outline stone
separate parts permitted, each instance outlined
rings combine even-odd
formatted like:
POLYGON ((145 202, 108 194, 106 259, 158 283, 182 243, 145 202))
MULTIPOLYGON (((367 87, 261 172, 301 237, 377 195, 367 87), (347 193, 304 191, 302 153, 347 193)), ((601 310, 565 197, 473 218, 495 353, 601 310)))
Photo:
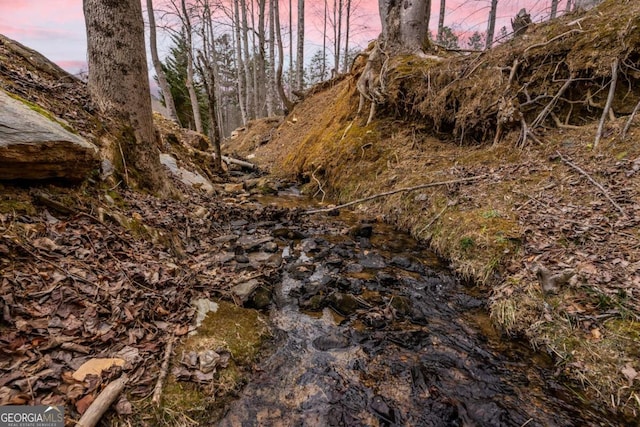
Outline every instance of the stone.
POLYGON ((21 179, 26 180, 35 180, 59 178, 71 181, 81 181, 92 171, 99 168, 98 149, 85 139, 67 130, 50 114, 44 111, 40 113, 33 107, 12 97, 0 89, 0 179, 7 180, 21 179))
POLYGON ((244 192, 244 187, 242 183, 229 183, 224 185, 224 191, 228 193, 240 193, 244 192))
POLYGON ((247 302, 256 289, 258 288, 260 284, 258 280, 254 279, 250 280, 237 285, 232 288, 232 293, 239 299, 243 302, 247 302))
POLYGON ((178 166, 175 158, 168 154, 160 154, 160 162, 169 169, 169 171, 185 184, 202 190, 209 194, 214 193, 214 188, 212 184, 208 179, 197 173, 190 171, 178 166))

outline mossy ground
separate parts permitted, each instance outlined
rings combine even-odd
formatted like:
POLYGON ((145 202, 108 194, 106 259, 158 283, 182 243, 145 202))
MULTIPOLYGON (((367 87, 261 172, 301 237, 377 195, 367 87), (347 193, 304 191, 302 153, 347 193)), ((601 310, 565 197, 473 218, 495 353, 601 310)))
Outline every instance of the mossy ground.
POLYGON ((149 402, 142 402, 138 410, 140 418, 150 418, 154 425, 176 426, 193 425, 208 425, 212 420, 220 418, 233 395, 244 385, 264 345, 271 335, 265 317, 256 310, 246 309, 224 301, 219 301, 219 310, 208 314, 196 335, 189 337, 175 350, 172 365, 179 364, 182 354, 193 351, 225 349, 231 353, 231 359, 228 367, 219 369, 212 384, 200 384, 178 381, 171 373, 163 391, 162 406, 153 410, 149 402))

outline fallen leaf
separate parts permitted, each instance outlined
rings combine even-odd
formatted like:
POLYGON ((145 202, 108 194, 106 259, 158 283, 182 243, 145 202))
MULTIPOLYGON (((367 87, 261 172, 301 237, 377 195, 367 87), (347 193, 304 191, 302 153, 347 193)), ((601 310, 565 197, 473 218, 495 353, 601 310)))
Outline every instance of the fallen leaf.
POLYGON ((632 386, 634 380, 638 378, 638 372, 628 363, 622 370, 621 368, 621 373, 626 377, 629 382, 629 386, 632 386))
POLYGON ((85 413, 87 409, 88 409, 95 399, 93 395, 90 394, 85 396, 81 399, 76 402, 76 408, 79 414, 81 415, 85 413))
POLYGON ((91 359, 86 362, 77 369, 73 374, 73 378, 78 381, 84 381, 87 375, 92 374, 97 376, 101 376, 102 372, 114 366, 124 366, 126 360, 118 358, 97 358, 95 359, 91 359))

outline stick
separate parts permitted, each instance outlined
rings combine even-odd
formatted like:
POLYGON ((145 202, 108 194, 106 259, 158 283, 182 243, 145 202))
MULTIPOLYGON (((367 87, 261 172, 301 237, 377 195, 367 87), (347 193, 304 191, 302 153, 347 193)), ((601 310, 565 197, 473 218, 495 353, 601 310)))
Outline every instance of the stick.
POLYGON ((529 46, 523 53, 525 54, 530 50, 536 48, 545 46, 551 43, 556 40, 573 33, 583 33, 584 31, 580 29, 572 29, 549 40, 549 41, 529 46))
POLYGON ((569 78, 554 97, 547 105, 543 110, 533 122, 530 128, 534 129, 538 127, 544 121, 551 110, 554 107, 558 100, 568 88, 573 81, 573 79, 569 78))
POLYGON ((257 169, 257 166, 251 163, 233 158, 226 156, 221 156, 221 159, 227 163, 231 163, 234 164, 250 169, 257 169))
POLYGON ((637 114, 640 109, 640 100, 636 105, 627 122, 623 130, 622 135, 622 140, 626 139, 626 135, 636 114, 637 114))
POLYGON ((154 390, 152 399, 152 403, 159 407, 161 401, 163 385, 167 375, 172 352, 173 345, 175 337, 172 335, 166 345, 165 352, 159 375, 154 390))
POLYGON ((602 185, 597 182, 586 172, 578 166, 573 163, 566 158, 558 151, 556 152, 562 160, 564 162, 571 167, 587 178, 592 184, 598 188, 601 192, 616 209, 620 212, 623 217, 627 216, 625 211, 612 199, 602 185))
POLYGON ((303 215, 309 215, 319 213, 329 212, 355 205, 356 204, 403 192, 408 192, 426 188, 458 183, 476 181, 486 177, 489 175, 481 175, 454 180, 423 184, 416 186, 398 189, 387 192, 374 195, 333 207, 302 212, 303 215))
POLYGON ((617 81, 617 72, 619 61, 617 57, 612 64, 612 76, 608 98, 602 115, 600 121, 593 148, 594 150, 597 149, 599 143, 601 139, 604 127, 604 123, 612 105, 615 93, 617 81))
POLYGON ((120 378, 107 385, 79 420, 76 426, 81 427, 94 427, 99 422, 101 418, 111 405, 117 398, 123 390, 128 380, 127 374, 123 374, 120 378))

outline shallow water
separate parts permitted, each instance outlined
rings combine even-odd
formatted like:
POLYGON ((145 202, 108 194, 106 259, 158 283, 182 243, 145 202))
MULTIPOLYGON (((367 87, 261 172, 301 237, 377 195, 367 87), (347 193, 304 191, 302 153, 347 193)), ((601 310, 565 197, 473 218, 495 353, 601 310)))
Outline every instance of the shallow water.
POLYGON ((621 425, 582 404, 552 376, 553 366, 546 356, 532 351, 522 343, 504 340, 492 329, 482 297, 475 296, 452 276, 434 255, 408 236, 382 224, 374 224, 371 236, 366 231, 345 232, 355 224, 352 216, 337 218, 319 216, 299 226, 306 238, 289 242, 282 252, 286 265, 282 280, 274 284, 274 304, 270 316, 277 339, 271 354, 259 364, 259 369, 218 425, 225 426, 548 426, 621 425))

